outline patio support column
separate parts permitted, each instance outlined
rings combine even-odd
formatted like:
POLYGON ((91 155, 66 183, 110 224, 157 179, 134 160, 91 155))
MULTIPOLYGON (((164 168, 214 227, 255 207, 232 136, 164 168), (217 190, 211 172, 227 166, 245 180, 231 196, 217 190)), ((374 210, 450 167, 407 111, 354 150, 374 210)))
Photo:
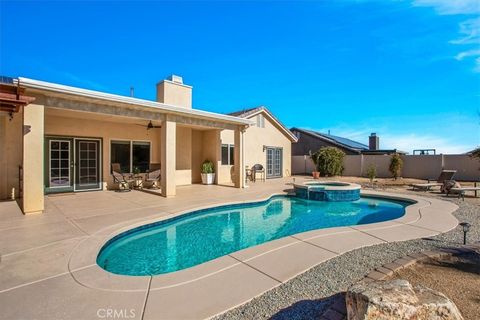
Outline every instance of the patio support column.
POLYGON ((169 118, 168 114, 161 125, 161 194, 166 197, 172 197, 176 195, 176 183, 175 179, 176 171, 176 122, 169 118))
POLYGON ((23 116, 23 192, 22 207, 24 214, 42 213, 44 209, 44 106, 37 104, 31 104, 24 107, 23 116))
POLYGON ((240 188, 245 188, 245 176, 244 153, 244 133, 245 129, 243 127, 239 127, 234 130, 234 157, 235 187, 240 188))

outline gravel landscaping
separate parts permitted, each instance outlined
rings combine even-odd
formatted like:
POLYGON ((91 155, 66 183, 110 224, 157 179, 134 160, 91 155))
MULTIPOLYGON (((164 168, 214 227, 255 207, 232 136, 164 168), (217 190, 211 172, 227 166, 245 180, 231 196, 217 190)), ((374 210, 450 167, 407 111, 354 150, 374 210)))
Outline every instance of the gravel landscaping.
MULTIPOLYGON (((375 268, 409 254, 426 250, 454 247, 463 244, 463 234, 460 226, 448 232, 433 237, 394 243, 388 243, 357 249, 336 257, 317 266, 243 305, 218 316, 213 319, 251 319, 262 318, 285 319, 308 319, 319 318, 338 296, 354 283, 358 281, 375 268)), ((466 221, 473 224, 468 234, 469 242, 475 242, 480 241, 480 206, 474 201, 464 201, 453 199, 447 199, 457 204, 459 208, 454 214, 460 222, 466 221)), ((426 197, 435 195, 425 193, 426 197)), ((441 199, 445 199, 442 195, 441 199)))
POLYGON ((438 259, 428 260, 410 267, 395 272, 389 279, 404 279, 408 281, 413 285, 422 285, 434 290, 441 292, 454 302, 462 314, 465 320, 477 320, 480 313, 480 251, 452 257, 445 257, 438 259))

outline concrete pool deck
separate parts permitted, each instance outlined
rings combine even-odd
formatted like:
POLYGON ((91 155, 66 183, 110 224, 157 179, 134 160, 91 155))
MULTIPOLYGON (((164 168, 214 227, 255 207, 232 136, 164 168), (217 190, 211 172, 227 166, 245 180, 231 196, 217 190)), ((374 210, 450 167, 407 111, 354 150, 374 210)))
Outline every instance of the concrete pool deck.
POLYGON ((407 208, 406 215, 396 220, 366 225, 315 230, 287 237, 242 250, 197 266, 169 274, 146 277, 130 277, 111 274, 96 266, 95 259, 101 246, 114 235, 139 225, 172 217, 194 209, 228 203, 258 201, 289 188, 291 178, 257 183, 244 190, 225 187, 196 185, 178 188, 178 197, 168 199, 140 192, 118 193, 106 191, 53 196, 46 197, 46 211, 43 215, 23 216, 12 202, 0 203, 0 248, 2 255, 0 266, 0 318, 75 319, 101 319, 117 313, 117 318, 142 319, 165 319, 206 318, 235 307, 288 280, 322 262, 356 248, 385 242, 400 241, 436 235, 456 227, 458 222, 451 214, 458 207, 450 202, 413 195, 399 195, 368 191, 363 193, 409 198, 417 202, 407 208))

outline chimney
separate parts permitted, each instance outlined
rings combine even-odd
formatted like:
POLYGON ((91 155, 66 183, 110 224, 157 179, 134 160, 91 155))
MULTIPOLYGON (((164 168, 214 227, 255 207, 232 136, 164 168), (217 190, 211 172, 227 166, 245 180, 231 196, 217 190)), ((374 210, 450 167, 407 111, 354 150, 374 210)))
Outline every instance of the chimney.
POLYGON ((369 137, 369 150, 379 150, 379 137, 375 134, 377 133, 371 133, 371 135, 369 137))
POLYGON ((176 75, 172 75, 164 80, 160 81, 157 85, 157 102, 164 103, 170 105, 191 109, 192 107, 192 87, 187 85, 183 84, 183 77, 176 75))

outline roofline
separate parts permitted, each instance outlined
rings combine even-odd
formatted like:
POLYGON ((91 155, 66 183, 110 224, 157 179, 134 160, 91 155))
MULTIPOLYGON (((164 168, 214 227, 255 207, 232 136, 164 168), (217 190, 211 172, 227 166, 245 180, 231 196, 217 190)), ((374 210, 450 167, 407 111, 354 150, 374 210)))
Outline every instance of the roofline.
POLYGON ((332 139, 330 139, 321 135, 315 135, 310 132, 307 130, 302 129, 300 128, 294 127, 290 129, 291 131, 295 130, 300 131, 305 134, 307 134, 316 138, 325 140, 343 148, 347 149, 353 152, 355 152, 359 154, 366 149, 356 149, 341 143, 332 139))
POLYGON ((195 116, 219 120, 229 123, 232 123, 247 126, 251 126, 254 122, 250 120, 232 116, 195 109, 188 109, 181 107, 166 104, 153 101, 107 93, 75 87, 63 85, 37 80, 21 77, 15 80, 22 87, 59 93, 109 101, 134 105, 136 106, 154 108, 167 113, 172 113, 191 116, 195 116))
POLYGON ((382 149, 372 150, 368 149, 361 152, 363 154, 373 154, 377 153, 380 154, 384 154, 388 153, 391 154, 396 153, 404 155, 408 154, 408 152, 403 151, 396 149, 382 149))
POLYGON ((293 142, 298 142, 298 138, 284 125, 264 106, 259 106, 261 107, 257 107, 258 110, 247 115, 245 118, 254 116, 260 113, 264 112, 279 126, 290 139, 293 142))

